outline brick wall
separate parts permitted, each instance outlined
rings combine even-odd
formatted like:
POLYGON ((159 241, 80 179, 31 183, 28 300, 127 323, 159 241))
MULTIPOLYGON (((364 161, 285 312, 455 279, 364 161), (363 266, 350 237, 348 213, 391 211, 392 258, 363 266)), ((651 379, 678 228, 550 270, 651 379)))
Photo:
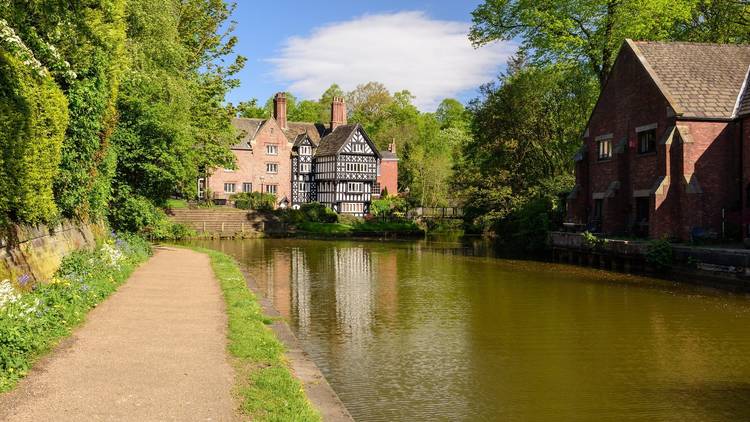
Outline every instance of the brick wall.
POLYGON ((398 160, 382 160, 380 168, 380 176, 377 177, 377 182, 380 184, 381 190, 386 188, 389 195, 396 195, 398 192, 398 160))
POLYGON ((260 192, 265 190, 267 185, 277 185, 277 197, 279 201, 285 197, 291 201, 291 162, 290 157, 292 145, 288 140, 274 119, 269 119, 258 134, 252 144, 252 151, 244 150, 233 150, 237 160, 237 170, 229 171, 217 168, 209 178, 208 187, 214 198, 224 199, 229 195, 224 192, 224 183, 235 183, 237 193, 242 192, 243 183, 252 183, 253 191, 260 192), (274 174, 266 172, 266 163, 278 163, 278 172, 274 174), (278 155, 267 155, 266 145, 276 145, 278 151, 278 155))

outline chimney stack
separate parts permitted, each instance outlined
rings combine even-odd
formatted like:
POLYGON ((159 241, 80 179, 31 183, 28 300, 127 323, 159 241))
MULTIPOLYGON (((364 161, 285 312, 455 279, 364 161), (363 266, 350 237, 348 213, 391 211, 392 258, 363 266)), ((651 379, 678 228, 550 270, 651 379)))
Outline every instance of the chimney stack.
POLYGON ((388 151, 394 154, 396 153, 396 142, 397 141, 393 140, 392 141, 388 146, 388 151))
POLYGON ((277 122, 282 129, 287 129, 287 113, 286 96, 284 92, 280 92, 275 95, 274 101, 274 117, 277 122))
POLYGON ((331 110, 331 131, 335 130, 338 127, 347 124, 347 116, 345 102, 343 97, 334 97, 332 101, 331 110))

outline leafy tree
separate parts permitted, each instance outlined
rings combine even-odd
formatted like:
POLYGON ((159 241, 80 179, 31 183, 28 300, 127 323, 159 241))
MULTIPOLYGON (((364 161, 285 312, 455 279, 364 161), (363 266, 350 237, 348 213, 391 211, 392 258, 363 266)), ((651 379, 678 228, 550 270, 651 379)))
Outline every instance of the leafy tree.
POLYGON ((293 114, 289 114, 289 121, 302 122, 318 122, 321 114, 321 105, 316 101, 304 100, 299 103, 295 109, 293 114))
MULTIPOLYGON (((454 186, 463 201, 467 218, 479 228, 513 233, 518 227, 510 231, 507 225, 519 221, 519 212, 538 210, 537 204, 531 207, 528 201, 539 200, 555 208, 557 195, 569 188, 572 181, 572 157, 580 144, 579 137, 587 115, 580 110, 590 110, 597 93, 597 84, 576 65, 561 64, 548 66, 526 65, 502 76, 500 83, 485 85, 481 90, 483 96, 470 105, 474 117, 472 128, 473 137, 465 144, 457 164, 454 186)), ((545 214, 551 222, 554 209, 545 209, 545 214)), ((525 216, 525 221, 536 218, 525 216)))
POLYGON ((560 62, 573 61, 583 63, 598 79, 602 86, 625 38, 657 40, 673 39, 677 27, 691 21, 695 7, 704 0, 547 0, 539 1, 517 0, 487 0, 473 11, 473 26, 470 33, 470 39, 477 47, 498 40, 511 41, 520 37, 524 51, 531 52, 538 62, 560 62))
POLYGON ((238 117, 249 118, 260 118, 264 119, 270 117, 267 110, 258 106, 258 100, 254 98, 248 101, 240 102, 235 108, 235 113, 238 117))
POLYGON ((383 120, 386 112, 385 109, 393 100, 393 98, 388 90, 382 83, 374 82, 370 82, 366 84, 359 85, 352 91, 346 95, 346 101, 350 120, 361 123, 368 131, 372 131, 377 123, 383 120))
MULTIPOLYGON (((158 3, 147 0, 131 0, 128 4, 128 55, 132 61, 124 74, 121 92, 117 105, 120 118, 113 140, 117 148, 115 199, 116 206, 148 213, 151 207, 141 205, 147 201, 160 207, 173 194, 194 195, 200 168, 233 167, 234 159, 229 148, 236 138, 229 122, 236 110, 224 104, 225 94, 238 84, 232 77, 244 64, 242 56, 226 67, 216 65, 218 59, 230 51, 235 42, 232 36, 221 31, 233 7, 221 1, 173 0, 158 3)), ((136 217, 113 213, 113 224, 131 230, 133 222, 151 222, 158 217, 147 215, 136 217)))
POLYGON ((750 43, 750 0, 704 0, 698 2, 692 12, 692 18, 678 27, 678 38, 698 42, 739 43, 750 43))
POLYGON ((450 128, 468 129, 471 119, 471 115, 462 103, 455 99, 444 99, 438 107, 436 113, 436 117, 443 129, 450 128))

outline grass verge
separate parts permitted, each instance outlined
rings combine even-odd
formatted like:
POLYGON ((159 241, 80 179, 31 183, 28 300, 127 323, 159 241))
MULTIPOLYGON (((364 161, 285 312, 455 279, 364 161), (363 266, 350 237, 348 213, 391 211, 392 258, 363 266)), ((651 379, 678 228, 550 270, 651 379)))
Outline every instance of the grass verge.
POLYGON ((210 258, 212 267, 222 289, 226 301, 229 323, 229 351, 233 357, 238 378, 237 390, 242 402, 242 410, 250 419, 260 421, 320 421, 321 417, 308 400, 300 383, 291 373, 283 354, 284 348, 274 334, 267 326, 271 321, 264 316, 255 296, 248 288, 244 277, 238 265, 234 259, 220 252, 203 248, 191 247, 196 251, 207 254, 210 258))
POLYGON ((0 392, 9 391, 23 378, 36 360, 54 347, 63 338, 71 334, 72 330, 83 322, 88 312, 111 294, 128 278, 135 268, 151 255, 150 245, 140 237, 129 235, 122 235, 107 239, 93 250, 78 250, 65 257, 52 280, 35 284, 27 274, 15 280, 3 280, 0 284, 0 392))

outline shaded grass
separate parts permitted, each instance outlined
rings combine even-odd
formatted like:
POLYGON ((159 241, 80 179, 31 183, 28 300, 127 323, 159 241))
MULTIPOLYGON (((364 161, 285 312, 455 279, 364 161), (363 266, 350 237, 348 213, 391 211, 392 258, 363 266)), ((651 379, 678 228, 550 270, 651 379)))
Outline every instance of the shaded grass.
POLYGON ((237 390, 242 402, 241 408, 244 414, 253 420, 262 421, 320 421, 321 417, 309 402, 299 381, 293 377, 283 355, 284 347, 266 325, 273 321, 264 316, 255 296, 248 288, 244 277, 236 261, 223 253, 208 249, 193 247, 191 249, 209 255, 215 276, 219 281, 226 301, 229 324, 229 350, 232 356, 236 358, 234 362, 238 377, 237 390))

